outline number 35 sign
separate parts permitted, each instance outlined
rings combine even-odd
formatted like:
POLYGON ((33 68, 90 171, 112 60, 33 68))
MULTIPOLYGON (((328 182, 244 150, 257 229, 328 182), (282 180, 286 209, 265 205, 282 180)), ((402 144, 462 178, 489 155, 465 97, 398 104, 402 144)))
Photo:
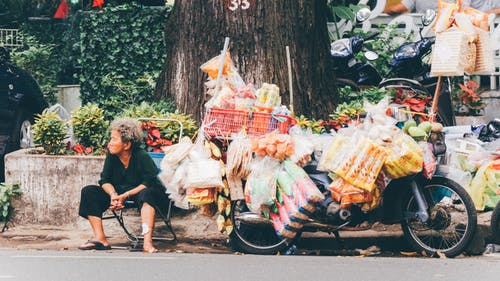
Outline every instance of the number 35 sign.
POLYGON ((228 0, 228 7, 231 11, 235 11, 239 9, 244 10, 246 10, 250 8, 252 0, 228 0))

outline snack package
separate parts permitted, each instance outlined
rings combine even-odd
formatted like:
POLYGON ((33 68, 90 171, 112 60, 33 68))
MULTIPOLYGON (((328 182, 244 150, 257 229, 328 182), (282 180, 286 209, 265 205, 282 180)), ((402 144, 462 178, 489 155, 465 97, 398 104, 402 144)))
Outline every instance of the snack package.
POLYGON ((187 191, 187 199, 191 204, 196 205, 203 205, 215 202, 216 198, 216 192, 215 188, 188 188, 187 191))
POLYGON ((289 158, 292 162, 297 164, 297 165, 302 167, 309 163, 312 160, 311 155, 314 150, 314 145, 310 139, 303 132, 300 126, 293 126, 289 131, 289 135, 291 136, 295 146, 294 152, 289 158))
POLYGON ((460 29, 466 33, 469 42, 473 42, 477 40, 477 35, 475 31, 475 29, 469 16, 468 16, 464 13, 456 13, 455 16, 455 25, 460 29))
POLYGON ((421 147, 409 136, 401 132, 394 138, 392 146, 387 149, 388 155, 383 167, 384 173, 393 179, 399 178, 420 172, 422 170, 423 160, 423 152, 421 147))
POLYGON ((435 33, 439 33, 449 29, 453 22, 453 16, 455 12, 459 11, 460 4, 452 3, 448 2, 444 0, 438 0, 438 13, 436 22, 434 26, 435 33))
POLYGON ((340 165, 335 169, 335 173, 354 186, 362 188, 368 191, 373 191, 376 179, 388 155, 387 154, 386 149, 374 143, 366 137, 361 137, 347 155, 341 159, 340 165))
POLYGON ((463 10, 463 13, 467 15, 471 20, 473 25, 487 32, 489 32, 488 14, 480 11, 473 8, 468 7, 463 10))
MULTIPOLYGON (((220 55, 210 59, 210 60, 206 62, 200 67, 202 71, 206 72, 209 76, 210 78, 215 79, 217 78, 220 61, 220 55)), ((229 52, 226 52, 226 57, 224 60, 222 75, 227 75, 231 70, 234 66, 229 52)))
POLYGON ((276 199, 276 184, 280 166, 280 162, 270 157, 260 158, 254 159, 252 166, 252 170, 247 179, 244 192, 247 205, 250 210, 255 213, 260 214, 261 210, 261 205, 265 205, 269 206, 273 205, 276 199))
POLYGON ((257 100, 255 102, 256 111, 259 112, 271 113, 274 107, 279 106, 281 103, 280 91, 278 86, 274 84, 263 83, 262 87, 256 91, 257 100))
POLYGON ((304 196, 308 203, 316 203, 322 201, 324 198, 324 196, 307 174, 302 168, 298 166, 290 160, 283 161, 283 165, 285 169, 290 176, 294 181, 297 188, 304 196))
POLYGON ((373 198, 370 193, 366 190, 357 187, 351 184, 343 179, 339 176, 334 176, 332 182, 329 187, 331 194, 333 200, 340 204, 341 208, 346 209, 350 208, 354 204, 361 204, 371 202, 373 198))
POLYGON ((279 214, 273 213, 271 211, 270 215, 270 219, 273 224, 275 231, 279 236, 291 239, 295 237, 297 233, 290 230, 285 227, 286 225, 281 219, 279 214))
POLYGON ((239 134, 235 135, 227 150, 226 163, 226 176, 236 179, 246 179, 251 171, 251 165, 253 157, 251 147, 251 142, 249 138, 244 136, 244 134, 240 132, 239 134))
POLYGON ((325 171, 332 172, 336 169, 339 164, 341 158, 346 154, 347 154, 349 149, 351 149, 350 138, 340 133, 335 136, 326 150, 324 150, 319 161, 317 170, 321 171, 325 171))
POLYGON ((464 72, 470 74, 474 72, 476 65, 476 44, 470 43, 466 34, 461 30, 455 27, 454 27, 436 35, 436 42, 433 49, 431 63, 431 76, 463 76, 464 72))
POLYGON ((433 153, 432 144, 431 144, 427 142, 420 142, 419 145, 421 148, 423 152, 423 175, 428 179, 432 179, 437 167, 437 165, 435 157, 433 153))
POLYGON ((265 157, 263 156, 269 156, 278 160, 282 160, 293 155, 294 151, 294 143, 290 135, 286 134, 280 134, 272 132, 251 140, 251 148, 253 152, 255 152, 257 156, 265 157))

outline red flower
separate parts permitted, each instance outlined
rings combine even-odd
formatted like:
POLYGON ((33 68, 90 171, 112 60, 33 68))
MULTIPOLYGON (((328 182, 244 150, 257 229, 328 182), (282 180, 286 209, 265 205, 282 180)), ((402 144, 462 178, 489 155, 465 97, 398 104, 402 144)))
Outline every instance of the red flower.
POLYGON ((97 8, 102 9, 103 3, 104 5, 104 0, 93 0, 92 8, 93 7, 99 7, 97 8))

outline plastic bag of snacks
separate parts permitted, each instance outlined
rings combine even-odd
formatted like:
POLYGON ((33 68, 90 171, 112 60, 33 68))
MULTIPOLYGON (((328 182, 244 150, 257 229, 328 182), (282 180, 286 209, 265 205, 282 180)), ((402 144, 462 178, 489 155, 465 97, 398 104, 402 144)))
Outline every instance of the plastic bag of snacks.
POLYGON ((321 202, 324 198, 324 196, 307 174, 303 169, 291 161, 288 160, 283 161, 283 165, 285 169, 292 179, 294 180, 295 184, 294 184, 298 189, 304 196, 308 203, 312 203, 321 202))
POLYGON ((280 134, 273 132, 272 133, 266 134, 257 138, 252 139, 251 144, 251 148, 253 152, 255 152, 257 156, 265 157, 266 155, 279 160, 282 160, 293 155, 294 151, 294 143, 289 134, 280 134))
POLYGON ((332 195, 332 199, 340 204, 341 208, 348 209, 351 205, 356 204, 361 204, 369 202, 373 200, 371 193, 364 189, 359 188, 351 184, 343 179, 339 176, 334 176, 332 182, 329 187, 332 195))
POLYGON ((462 11, 467 15, 468 15, 471 20, 473 25, 487 32, 489 31, 488 14, 475 9, 468 7, 470 8, 466 8, 462 11))
POLYGON ((392 146, 388 150, 387 148, 388 156, 383 167, 385 173, 393 179, 399 178, 420 172, 422 170, 423 160, 423 152, 421 147, 409 136, 401 132, 395 136, 392 146))
POLYGON ((260 214, 261 210, 261 205, 271 206, 275 202, 276 196, 276 184, 280 166, 279 161, 270 157, 253 159, 252 170, 247 179, 244 192, 247 205, 252 212, 260 214))
MULTIPOLYGON (((292 239, 293 238, 297 235, 297 232, 291 230, 287 228, 286 229, 286 224, 282 219, 279 214, 274 213, 270 213, 270 218, 274 228, 276 232, 279 236, 292 239)), ((286 218, 287 217, 283 218, 286 219, 286 218)))
POLYGON ((444 0, 438 0, 438 12, 437 19, 435 24, 434 29, 436 33, 442 32, 446 30, 452 25, 454 12, 455 14, 459 9, 460 4, 455 3, 451 3, 444 0))
POLYGON ((247 137, 245 137, 241 132, 234 137, 227 150, 226 165, 226 173, 228 177, 239 179, 246 179, 251 171, 252 156, 251 143, 250 139, 247 137))
POLYGON ((294 153, 289 158, 292 162, 302 167, 309 163, 311 160, 311 155, 314 150, 314 145, 307 135, 305 135, 302 129, 298 126, 294 126, 289 130, 289 134, 291 137, 295 145, 294 153))
POLYGON ((341 159, 340 165, 336 168, 334 172, 348 182, 357 187, 359 187, 369 191, 373 190, 376 179, 387 157, 386 149, 376 144, 367 138, 365 137, 361 137, 347 155, 341 159))
POLYGON ((261 112, 271 113, 274 107, 281 105, 281 98, 279 94, 279 87, 274 84, 263 83, 262 88, 258 89, 256 94, 257 98, 255 102, 256 111, 261 112))
POLYGON ((215 202, 216 196, 216 192, 215 188, 188 188, 187 191, 187 199, 191 204, 196 205, 203 205, 215 202))
POLYGON ((350 138, 340 133, 334 137, 327 149, 323 150, 317 169, 321 171, 327 171, 332 172, 336 169, 339 164, 340 159, 347 153, 350 146, 350 138))
POLYGON ((423 175, 428 179, 432 179, 433 176, 436 170, 437 165, 435 157, 433 153, 432 144, 427 142, 419 142, 419 146, 420 146, 423 152, 423 175))

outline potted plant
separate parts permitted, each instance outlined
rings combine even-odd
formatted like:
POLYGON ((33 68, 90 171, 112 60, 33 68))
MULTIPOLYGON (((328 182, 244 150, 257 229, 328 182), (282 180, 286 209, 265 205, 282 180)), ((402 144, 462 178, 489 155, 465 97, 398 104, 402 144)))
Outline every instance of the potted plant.
POLYGON ((73 145, 72 150, 81 156, 83 154, 87 155, 93 152, 96 154, 103 154, 106 140, 107 138, 107 130, 110 123, 104 119, 105 115, 104 110, 98 107, 97 105, 90 103, 74 111, 71 115, 70 121, 76 143, 73 145))

